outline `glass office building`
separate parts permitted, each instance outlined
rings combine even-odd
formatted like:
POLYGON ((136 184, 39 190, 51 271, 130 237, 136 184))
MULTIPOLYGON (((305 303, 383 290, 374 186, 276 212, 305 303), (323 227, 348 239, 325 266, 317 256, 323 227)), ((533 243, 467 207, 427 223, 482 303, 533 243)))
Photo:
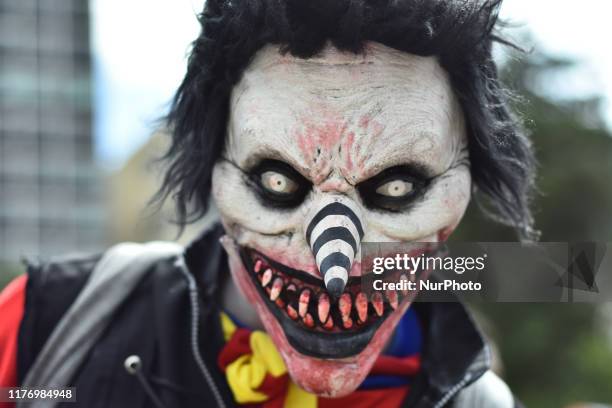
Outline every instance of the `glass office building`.
POLYGON ((105 214, 101 182, 93 160, 91 74, 88 1, 80 0, 0 0, 0 260, 16 261, 22 256, 35 257, 77 251, 88 251, 101 249, 105 239, 105 214))

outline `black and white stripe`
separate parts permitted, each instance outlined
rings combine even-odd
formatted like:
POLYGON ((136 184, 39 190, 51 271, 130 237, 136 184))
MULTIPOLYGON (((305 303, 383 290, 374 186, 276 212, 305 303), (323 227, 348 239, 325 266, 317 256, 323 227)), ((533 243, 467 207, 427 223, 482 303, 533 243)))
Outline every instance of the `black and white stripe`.
POLYGON ((311 219, 306 230, 306 239, 315 256, 316 262, 327 289, 333 295, 340 296, 347 282, 352 264, 358 253, 361 240, 364 234, 362 225, 357 208, 349 203, 335 200, 322 206, 311 219))

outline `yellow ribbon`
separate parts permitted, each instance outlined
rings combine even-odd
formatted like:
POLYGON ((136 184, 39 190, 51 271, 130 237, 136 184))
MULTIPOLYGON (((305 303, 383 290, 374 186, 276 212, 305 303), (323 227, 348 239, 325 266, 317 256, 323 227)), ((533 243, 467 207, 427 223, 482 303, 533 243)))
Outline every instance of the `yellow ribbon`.
MULTIPOLYGON (((278 377, 288 373, 285 364, 269 336, 264 331, 253 331, 249 338, 252 354, 242 355, 226 367, 226 379, 237 403, 241 404, 266 402, 268 396, 256 390, 262 385, 267 374, 278 377)), ((283 406, 287 407, 317 408, 317 396, 301 389, 293 381, 289 381, 287 395, 283 406)), ((229 341, 236 330, 236 326, 226 313, 222 312, 220 317, 222 329, 225 341, 229 341)))

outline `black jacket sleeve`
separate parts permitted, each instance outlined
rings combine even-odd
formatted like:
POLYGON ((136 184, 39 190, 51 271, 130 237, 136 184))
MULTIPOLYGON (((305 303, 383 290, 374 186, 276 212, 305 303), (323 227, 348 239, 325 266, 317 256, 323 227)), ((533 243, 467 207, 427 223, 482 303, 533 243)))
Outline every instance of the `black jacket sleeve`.
POLYGON ((18 348, 17 367, 18 383, 22 383, 26 374, 51 333, 64 314, 76 298, 88 279, 94 267, 101 255, 69 257, 58 258, 43 264, 26 263, 28 276, 23 319, 21 323, 18 338, 18 348))

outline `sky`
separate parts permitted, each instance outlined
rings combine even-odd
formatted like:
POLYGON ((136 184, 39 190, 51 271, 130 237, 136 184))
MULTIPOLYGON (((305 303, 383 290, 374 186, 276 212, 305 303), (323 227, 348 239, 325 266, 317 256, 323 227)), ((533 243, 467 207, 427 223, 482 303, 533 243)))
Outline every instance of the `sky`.
MULTIPOLYGON (((190 43, 198 36, 199 28, 195 15, 202 9, 203 0, 90 0, 92 16, 92 46, 94 66, 94 117, 95 155, 101 165, 110 169, 118 167, 146 141, 163 115, 185 71, 187 55, 190 43)), ((579 2, 567 0, 505 0, 501 12, 502 18, 512 23, 511 36, 518 36, 521 30, 528 29, 533 36, 535 46, 553 55, 575 58, 582 62, 578 70, 554 83, 553 93, 560 98, 569 95, 587 96, 597 94, 605 95, 604 116, 612 130, 612 54, 609 40, 612 36, 612 25, 609 20, 612 10, 612 2, 597 0, 583 0, 579 2)))

